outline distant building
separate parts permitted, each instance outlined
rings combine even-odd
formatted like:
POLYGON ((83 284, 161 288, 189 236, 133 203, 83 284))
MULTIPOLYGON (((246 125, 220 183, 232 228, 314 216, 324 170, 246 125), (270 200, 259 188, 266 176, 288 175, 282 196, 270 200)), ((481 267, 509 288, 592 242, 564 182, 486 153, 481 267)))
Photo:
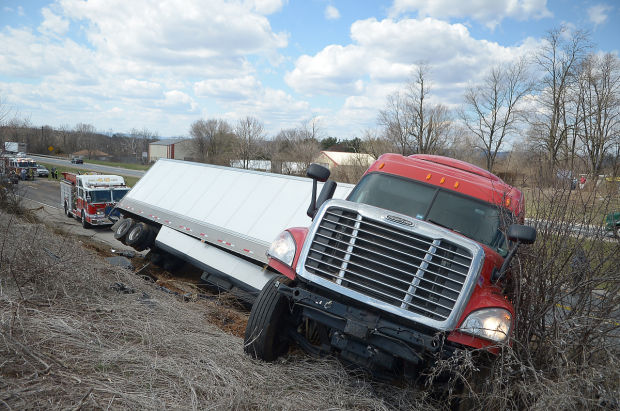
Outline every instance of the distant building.
POLYGON ((375 159, 371 154, 343 152, 329 151, 321 151, 319 155, 315 158, 314 162, 322 165, 331 170, 337 167, 346 166, 350 167, 355 166, 361 166, 366 168, 372 164, 375 160, 375 159))
POLYGON ((149 162, 154 162, 161 158, 168 159, 192 160, 193 145, 191 139, 164 139, 149 144, 148 159, 149 162))
MULTIPOLYGON (((247 165, 247 169, 261 171, 271 171, 271 161, 267 160, 249 160, 246 165, 247 165)), ((230 166, 236 168, 243 168, 244 164, 243 160, 230 160, 230 166)))

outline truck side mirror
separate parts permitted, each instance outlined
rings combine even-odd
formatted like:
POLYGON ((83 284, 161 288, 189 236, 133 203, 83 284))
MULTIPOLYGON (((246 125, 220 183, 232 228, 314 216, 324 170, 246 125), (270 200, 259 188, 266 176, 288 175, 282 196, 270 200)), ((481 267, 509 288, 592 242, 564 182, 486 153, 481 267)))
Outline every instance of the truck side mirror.
POLYGON ((531 244, 535 242, 537 233, 535 229, 531 227, 523 225, 513 224, 508 227, 507 237, 512 241, 524 244, 531 244))
POLYGON ((316 203, 317 187, 317 181, 325 182, 329 177, 330 173, 329 169, 318 164, 313 163, 308 167, 306 175, 313 179, 312 196, 310 205, 307 211, 307 215, 313 219, 317 209, 316 203))
POLYGON ((326 182, 330 175, 330 170, 325 167, 315 163, 313 163, 308 167, 306 175, 314 180, 322 182, 326 182))
POLYGON ((531 244, 535 242, 537 233, 535 229, 528 226, 516 224, 513 224, 509 226, 507 233, 507 237, 512 241, 516 242, 516 244, 509 252, 499 270, 494 269, 491 278, 491 282, 497 282, 504 276, 520 244, 531 244))
POLYGON ((324 203, 333 197, 334 194, 337 187, 337 183, 332 180, 328 180, 330 181, 325 182, 319 195, 316 202, 316 208, 311 218, 314 218, 314 216, 318 210, 322 205, 324 203))

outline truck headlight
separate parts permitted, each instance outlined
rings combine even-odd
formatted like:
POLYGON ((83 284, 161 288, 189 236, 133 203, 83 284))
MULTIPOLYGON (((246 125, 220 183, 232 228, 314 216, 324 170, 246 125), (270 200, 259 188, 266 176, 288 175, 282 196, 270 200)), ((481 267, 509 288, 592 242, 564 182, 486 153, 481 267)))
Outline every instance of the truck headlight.
POLYGON ((459 330, 464 333, 480 337, 497 342, 505 341, 508 337, 511 326, 511 315, 509 311, 501 308, 488 308, 478 310, 473 312, 468 315, 459 330))
POLYGON ((291 267, 295 256, 296 249, 296 245, 294 240, 289 231, 284 231, 278 235, 278 236, 271 244, 269 249, 267 252, 267 256, 274 258, 287 265, 291 267))

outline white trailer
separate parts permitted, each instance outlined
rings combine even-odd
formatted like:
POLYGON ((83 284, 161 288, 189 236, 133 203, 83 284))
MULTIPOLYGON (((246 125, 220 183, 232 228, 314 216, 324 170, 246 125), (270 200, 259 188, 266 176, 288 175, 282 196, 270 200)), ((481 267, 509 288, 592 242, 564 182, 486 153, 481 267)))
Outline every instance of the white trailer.
MULTIPOLYGON (((117 206, 124 218, 115 225, 115 237, 126 244, 138 249, 150 248, 156 256, 159 264, 161 254, 174 256, 203 270, 203 278, 226 288, 236 287, 252 294, 258 293, 273 274, 266 269, 267 259, 266 253, 271 243, 284 229, 297 226, 307 227, 311 221, 306 212, 312 195, 312 179, 174 160, 160 159, 145 174, 117 206)), ((340 183, 335 193, 334 198, 345 198, 354 186, 340 183)))

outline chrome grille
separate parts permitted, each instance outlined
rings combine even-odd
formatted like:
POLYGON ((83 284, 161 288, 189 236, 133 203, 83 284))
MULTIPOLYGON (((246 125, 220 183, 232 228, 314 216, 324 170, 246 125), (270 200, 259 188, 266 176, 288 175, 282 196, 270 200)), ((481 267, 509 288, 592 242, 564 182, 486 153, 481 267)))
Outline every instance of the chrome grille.
POLYGON ((434 320, 443 321, 449 317, 465 283, 473 257, 470 251, 450 241, 432 238, 388 224, 382 221, 364 217, 356 211, 332 206, 325 213, 316 231, 305 262, 305 269, 311 273, 327 279, 349 289, 400 308, 434 320))

